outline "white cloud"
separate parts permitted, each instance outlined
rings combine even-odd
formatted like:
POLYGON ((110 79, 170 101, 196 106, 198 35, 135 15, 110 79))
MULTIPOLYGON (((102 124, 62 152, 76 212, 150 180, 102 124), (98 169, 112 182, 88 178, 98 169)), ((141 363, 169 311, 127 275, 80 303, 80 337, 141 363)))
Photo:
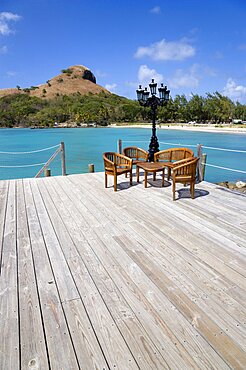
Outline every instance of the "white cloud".
POLYGON ((198 74, 198 65, 194 64, 189 70, 185 71, 182 69, 178 69, 175 73, 173 77, 168 80, 168 84, 170 88, 175 88, 173 89, 180 88, 193 88, 198 86, 199 84, 200 78, 198 74))
POLYGON ((107 74, 106 73, 99 70, 96 70, 95 72, 97 77, 99 77, 103 78, 107 76, 107 74))
POLYGON ((106 89, 112 92, 115 92, 115 90, 117 86, 117 84, 113 83, 111 84, 106 84, 105 87, 106 89))
POLYGON ((161 13, 161 9, 160 6, 156 6, 151 9, 150 10, 151 13, 156 14, 160 14, 161 13))
POLYGON ((230 77, 227 81, 226 85, 223 90, 222 93, 230 98, 230 99, 241 102, 242 103, 246 103, 246 86, 241 85, 237 85, 236 81, 231 78, 230 77))
POLYGON ((246 51, 246 44, 243 44, 239 45, 238 49, 242 51, 246 51))
POLYGON ((4 54, 7 53, 7 46, 4 46, 0 47, 0 54, 4 54))
POLYGON ((159 83, 163 82, 163 75, 158 73, 155 69, 151 69, 146 65, 141 65, 138 72, 138 79, 140 84, 144 85, 144 86, 149 84, 151 81, 151 79, 155 79, 155 82, 159 83))
POLYGON ((216 51, 214 55, 214 58, 217 59, 223 59, 224 57, 223 53, 220 51, 216 51))
POLYGON ((6 73, 8 77, 13 77, 17 75, 17 73, 13 71, 7 71, 7 73, 6 73))
POLYGON ((12 21, 17 21, 21 18, 19 15, 8 12, 1 12, 0 15, 0 35, 7 35, 14 32, 10 27, 9 24, 12 21))
POLYGON ((177 41, 167 41, 164 39, 160 41, 155 43, 154 43, 149 46, 142 46, 138 48, 134 56, 137 58, 149 57, 150 59, 158 61, 159 60, 167 61, 168 60, 183 60, 187 58, 191 57, 195 55, 195 48, 188 43, 187 39, 181 39, 177 41))

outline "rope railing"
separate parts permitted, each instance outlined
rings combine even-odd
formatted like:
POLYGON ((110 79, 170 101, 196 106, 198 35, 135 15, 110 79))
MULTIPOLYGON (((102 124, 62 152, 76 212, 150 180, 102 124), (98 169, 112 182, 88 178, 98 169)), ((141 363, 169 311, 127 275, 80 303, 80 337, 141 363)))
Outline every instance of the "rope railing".
MULTIPOLYGON (((164 142, 160 141, 159 144, 174 146, 186 147, 190 147, 197 148, 197 155, 200 159, 198 165, 198 177, 201 182, 204 178, 205 170, 206 166, 216 168, 223 170, 246 174, 246 171, 243 170, 226 167, 216 165, 208 163, 206 163, 206 159, 207 155, 202 153, 202 149, 215 150, 229 152, 244 154, 246 154, 246 150, 241 150, 231 149, 216 147, 205 146, 200 144, 195 145, 193 144, 186 144, 178 143, 164 142)), ((121 148, 123 142, 128 144, 129 143, 136 143, 134 144, 143 143, 149 143, 146 141, 128 141, 119 140, 118 144, 118 148, 121 148)))
POLYGON ((18 152, 10 152, 0 151, 0 154, 4 154, 17 155, 23 155, 36 153, 46 151, 60 146, 60 144, 59 144, 49 147, 37 150, 32 151, 18 152))
POLYGON ((44 165, 46 162, 42 163, 38 163, 34 164, 21 165, 9 166, 2 166, 1 164, 0 168, 19 168, 32 167, 44 165))
POLYGON ((226 170, 235 172, 242 173, 246 174, 246 171, 235 169, 224 167, 211 164, 205 163, 206 162, 202 162, 201 161, 202 165, 206 165, 207 166, 216 168, 226 170))
POLYGON ((236 150, 232 149, 220 148, 213 147, 203 146, 203 148, 208 149, 214 150, 225 151, 239 153, 246 153, 246 150, 236 150))
MULTIPOLYGON (((207 149, 223 151, 233 152, 242 153, 246 153, 246 150, 238 150, 223 148, 211 147, 202 145, 203 148, 207 149)), ((180 146, 183 147, 184 145, 188 147, 197 147, 197 145, 193 144, 189 144, 175 143, 165 142, 159 141, 159 144, 170 145, 176 146, 180 146)), ((122 139, 122 143, 145 143, 149 144, 148 143, 147 141, 123 141, 122 139)))
POLYGON ((36 150, 30 151, 8 152, 10 151, 0 151, 0 154, 9 155, 21 155, 34 154, 50 150, 56 148, 58 148, 46 162, 29 164, 13 165, 0 165, 0 168, 23 168, 34 167, 38 167, 42 166, 41 168, 35 176, 36 177, 40 177, 40 176, 47 168, 52 161, 56 158, 59 153, 61 153, 62 171, 62 175, 66 175, 65 154, 65 150, 64 141, 59 144, 48 147, 36 150))
POLYGON ((40 177, 40 176, 47 168, 51 162, 55 159, 57 155, 61 152, 62 168, 62 175, 65 176, 66 174, 65 157, 65 149, 64 142, 61 142, 58 148, 54 153, 44 165, 35 176, 35 178, 40 177))

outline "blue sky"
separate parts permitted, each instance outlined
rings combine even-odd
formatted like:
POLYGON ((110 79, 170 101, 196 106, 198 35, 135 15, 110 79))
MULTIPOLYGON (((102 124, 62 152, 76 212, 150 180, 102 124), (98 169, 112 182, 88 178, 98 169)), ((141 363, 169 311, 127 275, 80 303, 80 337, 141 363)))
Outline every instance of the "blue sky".
POLYGON ((99 84, 120 95, 135 99, 135 91, 139 83, 146 86, 154 77, 158 83, 163 82, 171 91, 173 97, 177 94, 186 94, 188 98, 192 93, 204 95, 208 92, 218 91, 234 100, 246 104, 246 0, 132 0, 89 0, 1 0, 0 7, 0 88, 15 87, 19 84, 22 88, 40 84, 60 73, 61 69, 80 64, 89 68, 96 76, 99 84))

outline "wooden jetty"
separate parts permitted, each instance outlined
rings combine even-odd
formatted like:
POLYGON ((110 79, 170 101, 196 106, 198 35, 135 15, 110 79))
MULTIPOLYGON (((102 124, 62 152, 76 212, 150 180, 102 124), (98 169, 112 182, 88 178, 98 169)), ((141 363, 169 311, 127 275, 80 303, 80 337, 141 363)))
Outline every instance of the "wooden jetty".
POLYGON ((0 289, 0 370, 50 369, 81 370, 136 369, 153 370, 175 369, 246 369, 246 278, 246 197, 205 182, 196 185, 196 200, 190 200, 187 191, 180 190, 181 199, 173 203, 170 186, 161 187, 159 179, 145 190, 142 182, 129 187, 128 179, 124 177, 118 182, 120 191, 114 192, 112 187, 105 189, 103 172, 62 177, 0 181, 0 246, 1 266, 0 289))

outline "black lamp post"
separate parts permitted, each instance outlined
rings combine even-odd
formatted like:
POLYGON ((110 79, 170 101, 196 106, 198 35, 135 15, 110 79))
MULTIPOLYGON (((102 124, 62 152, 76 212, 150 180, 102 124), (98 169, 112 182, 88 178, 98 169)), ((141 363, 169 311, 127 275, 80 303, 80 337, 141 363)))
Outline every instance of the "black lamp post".
POLYGON ((137 98, 141 106, 147 107, 151 107, 152 121, 152 133, 151 140, 149 146, 149 160, 150 162, 154 161, 154 153, 159 152, 159 146, 158 139, 156 135, 156 114, 158 106, 163 105, 168 102, 170 90, 167 90, 167 86, 163 86, 163 82, 158 90, 159 92, 159 97, 156 96, 157 90, 157 83, 154 82, 153 78, 152 81, 149 85, 151 92, 147 91, 147 86, 144 90, 140 84, 138 89, 136 90, 137 94, 137 98), (150 92, 151 96, 149 97, 150 92))

